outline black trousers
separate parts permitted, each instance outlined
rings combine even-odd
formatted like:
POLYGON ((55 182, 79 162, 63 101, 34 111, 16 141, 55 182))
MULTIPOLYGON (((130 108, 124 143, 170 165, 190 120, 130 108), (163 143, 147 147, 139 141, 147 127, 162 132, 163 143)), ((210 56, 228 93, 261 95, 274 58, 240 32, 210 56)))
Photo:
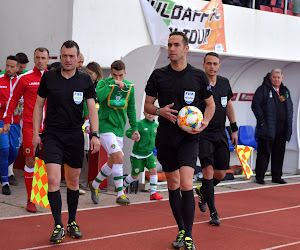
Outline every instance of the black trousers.
POLYGON ((285 151, 285 149, 286 141, 282 139, 276 138, 274 139, 276 140, 266 140, 259 138, 258 139, 257 157, 256 164, 256 179, 259 180, 263 180, 268 167, 270 156, 271 154, 271 168, 272 180, 280 180, 282 175, 282 170, 285 151))

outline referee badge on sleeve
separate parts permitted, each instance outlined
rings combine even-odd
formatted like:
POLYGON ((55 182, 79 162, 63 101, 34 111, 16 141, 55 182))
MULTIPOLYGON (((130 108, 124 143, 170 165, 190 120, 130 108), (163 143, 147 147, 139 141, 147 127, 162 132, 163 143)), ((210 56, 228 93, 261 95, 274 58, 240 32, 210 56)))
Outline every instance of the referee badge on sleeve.
POLYGON ((73 94, 73 99, 74 101, 77 105, 81 103, 83 99, 83 92, 78 92, 74 91, 73 94))

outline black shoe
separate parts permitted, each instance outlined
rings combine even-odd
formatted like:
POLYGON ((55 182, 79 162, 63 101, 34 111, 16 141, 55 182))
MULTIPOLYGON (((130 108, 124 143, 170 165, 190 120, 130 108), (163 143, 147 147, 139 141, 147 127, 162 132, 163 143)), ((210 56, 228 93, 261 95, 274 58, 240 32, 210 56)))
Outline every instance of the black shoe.
POLYGON ((194 247, 194 243, 192 239, 193 238, 188 237, 185 237, 184 242, 184 244, 185 250, 196 250, 195 245, 194 247))
POLYGON ((217 226, 221 225, 220 224, 220 221, 219 216, 217 212, 217 211, 214 212, 210 214, 210 219, 209 221, 210 225, 217 226))
POLYGON ((54 229, 51 237, 50 238, 50 242, 55 243, 60 243, 65 237, 65 232, 63 227, 59 225, 56 225, 54 229))
POLYGON ((2 189, 2 194, 6 195, 10 195, 11 193, 10 189, 8 184, 7 184, 3 186, 2 189))
POLYGON ((18 186, 18 182, 14 175, 12 175, 8 177, 9 184, 14 186, 18 186))
POLYGON ((197 186, 195 189, 195 190, 197 194, 199 199, 198 200, 198 205, 201 212, 206 212, 207 207, 206 204, 206 200, 204 198, 203 193, 202 195, 201 190, 202 186, 197 186))
POLYGON ((173 248, 176 249, 182 249, 180 248, 184 247, 184 238, 185 232, 186 231, 183 230, 179 231, 179 232, 176 239, 172 244, 173 248))
POLYGON ((283 184, 287 184, 287 182, 283 179, 275 180, 277 179, 273 180, 272 178, 272 182, 274 183, 283 184))
POLYGON ((82 233, 80 232, 79 227, 74 220, 72 223, 71 221, 71 223, 67 225, 67 233, 73 238, 80 238, 82 237, 82 233))
POLYGON ((262 179, 256 179, 256 183, 263 185, 266 184, 264 180, 262 179))

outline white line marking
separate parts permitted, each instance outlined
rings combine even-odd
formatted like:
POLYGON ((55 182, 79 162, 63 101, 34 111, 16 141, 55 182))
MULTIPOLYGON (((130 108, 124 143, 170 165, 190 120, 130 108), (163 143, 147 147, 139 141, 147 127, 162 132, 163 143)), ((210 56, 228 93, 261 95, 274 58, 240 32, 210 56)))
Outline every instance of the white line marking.
POLYGON ((280 245, 269 248, 261 249, 264 250, 270 250, 282 248, 289 246, 300 244, 300 241, 297 242, 289 243, 288 244, 280 245))
MULTIPOLYGON (((169 226, 157 228, 143 230, 125 233, 120 234, 110 235, 99 237, 81 240, 74 241, 63 243, 57 244, 60 246, 65 245, 76 244, 80 243, 93 241, 111 238, 121 237, 129 235, 138 234, 149 232, 151 232, 173 228, 177 228, 179 226, 175 225, 172 225, 174 226, 169 226)), ((256 215, 264 214, 286 210, 298 208, 300 208, 300 204, 299 206, 288 207, 259 212, 246 214, 228 217, 222 218, 222 220, 226 220, 239 218, 256 215)), ((19 249, 22 250, 31 250, 44 248, 53 247, 53 245, 44 245, 42 246, 38 246, 38 247, 19 249)), ((199 222, 194 222, 194 225, 206 223, 209 221, 201 221, 199 222)))
MULTIPOLYGON (((268 188, 278 188, 293 185, 299 185, 300 183, 300 182, 298 183, 290 183, 282 185, 267 185, 250 188, 245 189, 241 190, 235 190, 221 191, 214 194, 216 195, 228 193, 242 192, 247 191, 263 189, 268 188)), ((16 216, 4 218, 0 218, 0 222, 2 220, 15 219, 31 217, 38 216, 47 215, 51 214, 51 212, 47 212, 45 213, 41 213, 25 215, 16 216)), ((87 208, 83 208, 76 210, 79 211, 85 211, 98 209, 102 209, 116 207, 120 207, 120 205, 106 205, 108 206, 95 207, 87 208)), ((144 201, 132 203, 131 202, 130 206, 140 204, 154 203, 155 202, 167 201, 170 200, 166 198, 159 201, 144 201)), ((67 210, 63 210, 62 213, 66 213, 68 212, 67 210)), ((196 197, 197 197, 197 195, 193 195, 196 197)))

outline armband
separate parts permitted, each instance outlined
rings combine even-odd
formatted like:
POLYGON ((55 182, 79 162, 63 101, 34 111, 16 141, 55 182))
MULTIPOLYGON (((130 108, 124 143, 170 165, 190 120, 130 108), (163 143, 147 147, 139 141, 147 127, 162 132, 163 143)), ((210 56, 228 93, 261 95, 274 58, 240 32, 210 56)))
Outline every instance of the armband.
POLYGON ((230 123, 230 127, 232 132, 234 132, 238 131, 238 127, 235 121, 234 123, 230 123))

